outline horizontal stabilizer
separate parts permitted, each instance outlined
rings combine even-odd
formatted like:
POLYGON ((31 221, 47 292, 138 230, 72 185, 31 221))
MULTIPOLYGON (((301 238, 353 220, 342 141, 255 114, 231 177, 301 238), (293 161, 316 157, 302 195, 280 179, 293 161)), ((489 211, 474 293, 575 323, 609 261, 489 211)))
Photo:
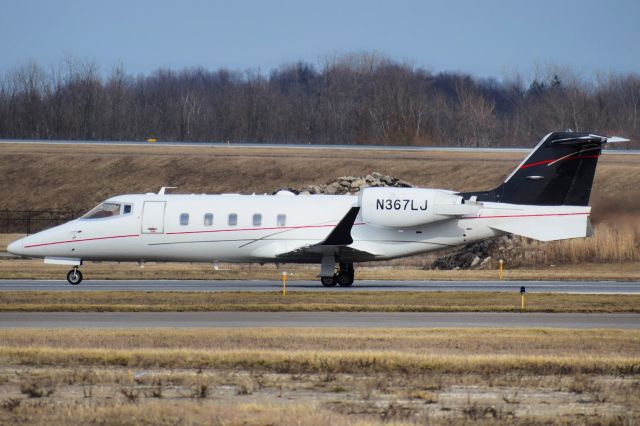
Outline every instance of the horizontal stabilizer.
POLYGON ((509 220, 490 225, 491 228, 501 231, 541 241, 550 241, 574 238, 589 237, 592 230, 588 215, 589 214, 576 214, 532 216, 525 216, 518 218, 510 218, 509 220))
POLYGON ((630 142, 630 139, 614 136, 607 138, 607 143, 619 143, 630 142))

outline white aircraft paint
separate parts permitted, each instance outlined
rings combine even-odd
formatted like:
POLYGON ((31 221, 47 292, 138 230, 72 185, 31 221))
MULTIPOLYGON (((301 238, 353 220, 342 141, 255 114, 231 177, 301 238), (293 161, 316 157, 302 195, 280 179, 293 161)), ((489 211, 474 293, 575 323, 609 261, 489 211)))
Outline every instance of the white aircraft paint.
MULTIPOLYGON (((359 198, 355 196, 310 195, 304 196, 268 195, 213 195, 131 194, 110 198, 105 203, 118 203, 120 213, 126 204, 132 207, 131 213, 96 219, 78 219, 9 244, 8 251, 23 256, 43 258, 49 263, 76 264, 93 260, 128 261, 250 262, 321 262, 322 250, 292 256, 297 251, 321 243, 351 208, 358 206, 359 198), (204 218, 207 213, 213 213, 213 224, 205 226, 204 218), (188 225, 180 225, 180 214, 189 214, 188 225), (229 214, 237 214, 237 225, 228 225, 229 214), (286 223, 278 225, 276 216, 286 214, 286 223), (253 225, 254 214, 261 214, 261 225, 253 225)), ((351 234, 354 242, 348 246, 358 251, 352 255, 353 261, 382 260, 412 255, 476 241, 508 232, 534 234, 540 229, 540 239, 548 239, 556 234, 566 238, 586 236, 586 221, 591 207, 554 206, 550 207, 486 203, 471 207, 475 213, 458 217, 434 214, 422 225, 387 227, 364 222, 362 212, 357 215, 351 234)), ((397 212, 391 209, 389 216, 397 212)))

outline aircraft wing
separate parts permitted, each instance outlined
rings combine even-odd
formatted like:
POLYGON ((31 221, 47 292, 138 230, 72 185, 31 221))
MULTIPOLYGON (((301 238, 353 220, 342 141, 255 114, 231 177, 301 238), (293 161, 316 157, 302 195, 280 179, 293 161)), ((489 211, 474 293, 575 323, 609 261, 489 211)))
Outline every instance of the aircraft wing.
MULTIPOLYGON (((318 245, 312 245, 288 252, 276 256, 276 261, 284 263, 320 263, 324 255, 323 249, 318 245)), ((344 263, 367 261, 376 259, 376 255, 371 253, 345 246, 331 246, 327 253, 334 254, 338 262, 346 262, 344 263)))
POLYGON ((353 243, 353 239, 351 235, 351 230, 359 213, 360 207, 352 207, 322 242, 315 244, 304 246, 288 252, 279 254, 275 258, 284 262, 312 262, 321 261, 322 257, 328 254, 334 254, 339 261, 350 262, 355 261, 372 260, 376 257, 374 254, 355 249, 347 246, 353 243))

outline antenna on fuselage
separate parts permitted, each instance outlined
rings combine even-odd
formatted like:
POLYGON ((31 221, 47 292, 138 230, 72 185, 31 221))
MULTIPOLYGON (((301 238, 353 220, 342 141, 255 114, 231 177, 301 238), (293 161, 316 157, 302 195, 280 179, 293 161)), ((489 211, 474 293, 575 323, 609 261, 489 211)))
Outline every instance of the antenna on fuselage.
POLYGON ((177 187, 170 186, 164 187, 165 186, 161 187, 159 191, 158 190, 158 195, 165 195, 166 189, 176 189, 177 187))

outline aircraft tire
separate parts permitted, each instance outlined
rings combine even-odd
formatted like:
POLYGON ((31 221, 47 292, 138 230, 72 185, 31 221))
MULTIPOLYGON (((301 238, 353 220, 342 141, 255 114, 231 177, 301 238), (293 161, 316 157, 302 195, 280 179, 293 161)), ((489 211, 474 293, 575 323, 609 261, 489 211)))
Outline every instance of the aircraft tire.
POLYGON ((81 283, 83 278, 81 271, 77 269, 73 269, 68 272, 67 277, 67 281, 72 285, 77 285, 81 283))
POLYGON ((324 287, 335 287, 338 282, 337 276, 335 275, 327 277, 321 277, 321 282, 324 287))
POLYGON ((339 286, 344 287, 349 287, 353 285, 354 281, 354 273, 350 273, 346 272, 348 273, 340 273, 337 277, 337 282, 339 286))

